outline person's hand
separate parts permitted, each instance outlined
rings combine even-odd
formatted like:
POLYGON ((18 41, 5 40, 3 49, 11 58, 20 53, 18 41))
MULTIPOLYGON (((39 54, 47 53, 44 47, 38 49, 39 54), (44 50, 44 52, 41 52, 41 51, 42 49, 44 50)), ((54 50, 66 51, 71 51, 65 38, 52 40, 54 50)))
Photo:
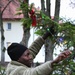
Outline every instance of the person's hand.
POLYGON ((66 58, 68 58, 70 56, 71 52, 72 51, 67 50, 59 54, 57 58, 51 62, 52 67, 54 63, 58 63, 66 58))
POLYGON ((54 29, 54 25, 50 26, 52 27, 48 27, 46 28, 46 32, 43 36, 42 35, 43 39, 45 39, 50 36, 51 37, 56 34, 55 30, 54 29))

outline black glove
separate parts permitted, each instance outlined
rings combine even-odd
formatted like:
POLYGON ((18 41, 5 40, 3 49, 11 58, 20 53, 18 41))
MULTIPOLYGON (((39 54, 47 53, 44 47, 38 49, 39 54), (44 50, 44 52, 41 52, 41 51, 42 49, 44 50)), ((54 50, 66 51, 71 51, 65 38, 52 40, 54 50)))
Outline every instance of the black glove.
POLYGON ((55 33, 54 25, 50 26, 52 27, 47 28, 47 32, 46 33, 50 35, 48 36, 52 36, 55 35, 56 31, 55 33))
POLYGON ((54 25, 50 26, 52 27, 48 27, 46 28, 46 32, 43 36, 43 39, 46 39, 49 35, 51 37, 55 35, 55 33, 56 33, 54 29, 54 25))

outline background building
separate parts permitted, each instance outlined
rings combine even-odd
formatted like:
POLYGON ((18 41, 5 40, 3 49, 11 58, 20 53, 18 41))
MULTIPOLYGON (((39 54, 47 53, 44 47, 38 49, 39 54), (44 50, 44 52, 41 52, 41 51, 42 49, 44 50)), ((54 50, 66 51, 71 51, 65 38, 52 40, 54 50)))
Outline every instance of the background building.
MULTIPOLYGON (((11 2, 4 11, 2 16, 3 20, 3 24, 4 32, 5 42, 4 40, 5 44, 4 42, 6 49, 10 43, 15 42, 20 42, 22 39, 23 33, 22 26, 22 22, 20 22, 20 19, 23 18, 23 15, 16 15, 17 11, 16 10, 19 6, 19 2, 15 2, 17 1, 13 2, 15 3, 11 2)), ((6 5, 8 2, 7 0, 2 0, 5 1, 1 3, 4 3, 2 5, 4 6, 0 9, 3 9, 6 5)), ((8 56, 6 54, 6 50, 5 53, 5 61, 7 57, 7 60, 9 60, 8 56)), ((0 41, 0 56, 1 56, 1 40, 0 41)), ((1 61, 1 57, 0 57, 0 61, 1 61)), ((1 34, 1 33, 0 32, 0 34, 1 34)), ((1 38, 1 35, 0 37, 1 38)))

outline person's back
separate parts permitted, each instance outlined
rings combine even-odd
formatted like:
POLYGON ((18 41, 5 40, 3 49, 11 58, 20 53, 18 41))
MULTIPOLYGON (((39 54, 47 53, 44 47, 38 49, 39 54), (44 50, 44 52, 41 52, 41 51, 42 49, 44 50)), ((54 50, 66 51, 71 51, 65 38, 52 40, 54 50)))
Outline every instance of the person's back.
POLYGON ((9 63, 6 71, 6 75, 46 75, 51 74, 49 73, 53 70, 52 69, 50 65, 50 62, 49 61, 44 64, 41 65, 34 68, 32 67, 33 68, 27 67, 27 66, 17 62, 14 61, 10 63, 10 65, 9 63), (15 63, 16 63, 16 64, 15 65, 15 63))
POLYGON ((22 74, 23 75, 23 71, 26 71, 24 70, 28 68, 28 67, 20 63, 15 61, 11 61, 8 65, 6 71, 6 75, 18 75, 16 74, 21 75, 22 74))

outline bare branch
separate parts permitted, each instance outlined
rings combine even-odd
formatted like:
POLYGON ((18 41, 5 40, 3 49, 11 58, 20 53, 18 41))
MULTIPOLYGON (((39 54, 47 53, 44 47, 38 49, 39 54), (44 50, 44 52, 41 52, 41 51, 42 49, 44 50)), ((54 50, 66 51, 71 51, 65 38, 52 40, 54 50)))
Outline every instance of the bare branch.
POLYGON ((9 0, 9 1, 2 11, 3 14, 4 11, 7 7, 13 0, 9 0))
POLYGON ((75 0, 70 0, 70 6, 73 8, 75 8, 75 0))

